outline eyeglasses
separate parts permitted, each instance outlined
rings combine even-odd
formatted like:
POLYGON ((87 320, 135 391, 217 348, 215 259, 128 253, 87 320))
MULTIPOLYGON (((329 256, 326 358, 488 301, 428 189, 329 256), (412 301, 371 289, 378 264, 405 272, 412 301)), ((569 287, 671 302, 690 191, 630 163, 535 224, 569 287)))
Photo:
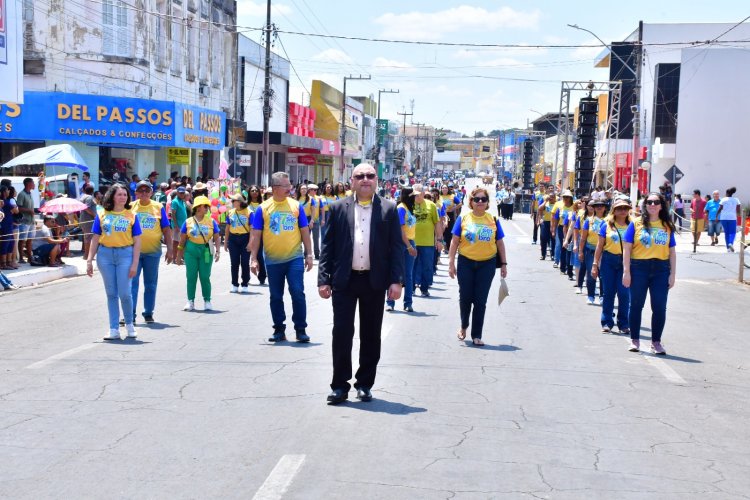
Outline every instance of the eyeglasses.
POLYGON ((151 191, 147 189, 140 189, 135 192, 137 193, 148 193, 151 191))
POLYGON ((473 201, 476 203, 487 203, 489 200, 489 198, 487 197, 473 197, 473 201))
POLYGON ((652 206, 657 205, 661 205, 661 201, 659 200, 646 200, 645 203, 646 205, 650 205, 652 206))
POLYGON ((359 174, 353 175, 353 178, 359 181, 360 181, 366 178, 369 180, 371 180, 375 179, 377 175, 374 173, 369 173, 365 174, 359 174))

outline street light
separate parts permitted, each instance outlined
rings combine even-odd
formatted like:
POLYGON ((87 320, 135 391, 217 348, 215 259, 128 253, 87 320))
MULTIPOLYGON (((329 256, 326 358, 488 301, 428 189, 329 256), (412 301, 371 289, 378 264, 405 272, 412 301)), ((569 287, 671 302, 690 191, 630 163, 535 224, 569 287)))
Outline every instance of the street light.
POLYGON ((539 114, 545 121, 549 123, 554 127, 555 133, 559 136, 560 131, 558 125, 554 123, 545 116, 547 115, 533 109, 529 109, 529 111, 539 114))

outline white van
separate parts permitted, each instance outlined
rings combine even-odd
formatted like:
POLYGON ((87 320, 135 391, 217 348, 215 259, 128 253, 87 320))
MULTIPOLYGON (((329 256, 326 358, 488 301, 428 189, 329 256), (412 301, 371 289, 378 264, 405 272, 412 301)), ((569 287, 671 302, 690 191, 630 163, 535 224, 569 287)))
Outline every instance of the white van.
MULTIPOLYGON (((61 174, 44 178, 49 184, 49 190, 56 194, 62 193, 67 195, 72 198, 78 198, 80 188, 77 174, 61 174)), ((3 176, 0 172, 0 179, 10 179, 12 185, 18 193, 24 189, 23 180, 28 177, 22 176, 3 176)), ((40 208, 40 193, 38 187, 38 177, 30 177, 34 182, 34 188, 31 192, 35 209, 40 208)))

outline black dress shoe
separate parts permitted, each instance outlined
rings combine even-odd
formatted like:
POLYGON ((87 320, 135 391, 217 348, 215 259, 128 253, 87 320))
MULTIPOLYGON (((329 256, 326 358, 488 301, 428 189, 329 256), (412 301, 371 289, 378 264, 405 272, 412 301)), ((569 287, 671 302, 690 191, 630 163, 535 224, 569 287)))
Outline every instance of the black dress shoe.
POLYGON ((371 392, 369 388, 361 387, 357 389, 357 399, 358 399, 364 402, 368 402, 372 400, 372 396, 371 392))
POLYGON ((297 342, 301 343, 305 343, 310 342, 310 338, 306 333, 304 330, 300 330, 296 332, 296 338, 297 342))
POLYGON ((279 342, 284 341, 286 340, 285 333, 283 332, 276 332, 267 340, 270 342, 279 342))
POLYGON ((332 405, 336 405, 342 403, 348 399, 348 391, 341 389, 335 389, 328 395, 327 400, 328 404, 332 405))

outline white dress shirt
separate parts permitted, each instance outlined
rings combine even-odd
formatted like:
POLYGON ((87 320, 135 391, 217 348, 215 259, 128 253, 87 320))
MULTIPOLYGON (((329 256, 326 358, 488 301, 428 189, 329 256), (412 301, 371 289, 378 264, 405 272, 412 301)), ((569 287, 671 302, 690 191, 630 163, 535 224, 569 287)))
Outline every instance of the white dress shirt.
POLYGON ((369 249, 370 239, 371 219, 373 210, 373 206, 372 202, 361 203, 356 201, 355 195, 354 220, 354 239, 352 263, 352 269, 357 271, 370 270, 370 260, 369 249))

